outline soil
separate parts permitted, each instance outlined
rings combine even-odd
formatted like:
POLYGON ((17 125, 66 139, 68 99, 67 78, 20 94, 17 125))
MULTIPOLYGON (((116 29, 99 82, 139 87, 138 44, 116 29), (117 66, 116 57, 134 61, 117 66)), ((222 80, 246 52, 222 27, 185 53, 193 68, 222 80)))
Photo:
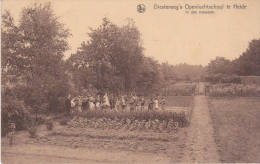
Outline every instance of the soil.
POLYGON ((68 128, 60 127, 56 125, 55 133, 46 131, 44 135, 43 129, 37 138, 30 138, 26 132, 21 133, 16 136, 15 145, 11 146, 8 145, 5 138, 2 139, 2 162, 6 164, 8 163, 12 164, 48 163, 64 163, 65 160, 68 163, 142 163, 165 163, 180 162, 182 155, 181 151, 185 141, 186 128, 179 130, 178 133, 172 133, 136 132, 111 130, 83 129, 74 129, 70 132, 68 128))

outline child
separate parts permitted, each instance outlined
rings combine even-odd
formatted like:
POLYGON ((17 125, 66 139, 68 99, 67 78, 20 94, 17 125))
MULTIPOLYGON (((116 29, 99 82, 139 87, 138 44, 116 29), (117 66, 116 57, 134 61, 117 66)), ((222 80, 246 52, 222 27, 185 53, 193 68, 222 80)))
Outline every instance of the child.
POLYGON ((149 103, 148 106, 148 111, 152 111, 153 109, 153 105, 154 103, 152 98, 151 98, 149 103))
POLYGON ((141 100, 138 96, 136 99, 136 111, 139 111, 141 107, 141 100))
POLYGON ((129 103, 130 105, 130 112, 133 112, 135 109, 135 100, 134 96, 132 96, 129 103))
POLYGON ((143 96, 141 99, 141 111, 145 110, 144 109, 145 104, 145 100, 143 96))
POLYGON ((105 93, 104 97, 103 95, 103 99, 102 108, 105 109, 109 109, 110 107, 110 103, 107 93, 105 93))
POLYGON ((159 103, 158 98, 155 98, 154 100, 154 104, 155 110, 159 110, 159 103))
POLYGON ((121 104, 122 110, 125 110, 126 106, 126 101, 124 96, 122 96, 121 99, 121 104))
POLYGON ((165 109, 166 100, 164 96, 161 101, 161 106, 162 110, 166 110, 165 109))

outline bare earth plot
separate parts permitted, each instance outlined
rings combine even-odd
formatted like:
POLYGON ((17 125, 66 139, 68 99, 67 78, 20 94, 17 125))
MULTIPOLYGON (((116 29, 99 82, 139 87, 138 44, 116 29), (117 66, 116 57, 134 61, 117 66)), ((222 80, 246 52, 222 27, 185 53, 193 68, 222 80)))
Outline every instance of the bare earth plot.
POLYGON ((7 146, 6 141, 2 141, 2 162, 5 163, 15 164, 46 163, 84 163, 159 163, 167 163, 178 162, 181 158, 182 154, 181 154, 185 138, 185 128, 180 130, 177 134, 172 133, 132 132, 127 132, 115 130, 79 129, 72 129, 61 127, 57 127, 56 134, 48 133, 50 134, 41 134, 38 138, 34 139, 28 138, 27 132, 21 134, 16 138, 21 142, 13 146, 7 146))

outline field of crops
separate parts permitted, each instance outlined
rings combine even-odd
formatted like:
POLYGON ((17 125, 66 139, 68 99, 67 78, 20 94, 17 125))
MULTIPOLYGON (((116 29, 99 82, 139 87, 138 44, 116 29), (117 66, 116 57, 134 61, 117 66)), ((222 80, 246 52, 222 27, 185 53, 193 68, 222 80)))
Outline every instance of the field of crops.
POLYGON ((232 96, 252 97, 256 97, 260 96, 260 86, 255 85, 251 85, 233 84, 215 84, 217 85, 213 85, 209 86, 209 92, 208 94, 213 97, 217 97, 232 96))
POLYGON ((180 127, 184 127, 188 125, 189 121, 189 117, 190 113, 187 111, 183 111, 178 113, 172 112, 161 111, 159 112, 155 111, 151 112, 143 111, 145 112, 126 112, 104 111, 98 110, 96 111, 89 111, 85 113, 75 117, 67 123, 71 127, 91 128, 106 129, 115 129, 117 130, 121 129, 133 131, 136 130, 145 130, 149 131, 150 130, 158 132, 170 132, 176 130, 180 127))

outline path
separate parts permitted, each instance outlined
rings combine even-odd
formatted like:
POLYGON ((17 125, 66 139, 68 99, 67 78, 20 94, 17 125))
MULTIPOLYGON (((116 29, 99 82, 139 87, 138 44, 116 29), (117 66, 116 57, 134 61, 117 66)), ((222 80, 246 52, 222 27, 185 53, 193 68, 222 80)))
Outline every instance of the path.
POLYGON ((202 95, 204 92, 204 85, 205 84, 201 83, 197 86, 199 86, 198 90, 200 95, 198 95, 194 97, 194 107, 192 115, 191 123, 188 132, 188 134, 184 154, 182 161, 182 162, 195 163, 214 162, 219 162, 219 158, 216 147, 216 144, 214 140, 212 122, 209 113, 207 98, 206 96, 202 95))
POLYGON ((39 145, 33 144, 20 144, 19 146, 9 147, 5 147, 2 153, 2 163, 11 164, 60 164, 64 163, 69 164, 82 164, 91 163, 95 164, 104 163, 142 163, 140 162, 149 163, 170 163, 166 156, 155 156, 149 153, 139 153, 120 151, 113 151, 109 152, 95 149, 96 150, 91 150, 83 148, 79 148, 75 149, 67 147, 52 145, 54 146, 47 145, 37 144, 39 145))

